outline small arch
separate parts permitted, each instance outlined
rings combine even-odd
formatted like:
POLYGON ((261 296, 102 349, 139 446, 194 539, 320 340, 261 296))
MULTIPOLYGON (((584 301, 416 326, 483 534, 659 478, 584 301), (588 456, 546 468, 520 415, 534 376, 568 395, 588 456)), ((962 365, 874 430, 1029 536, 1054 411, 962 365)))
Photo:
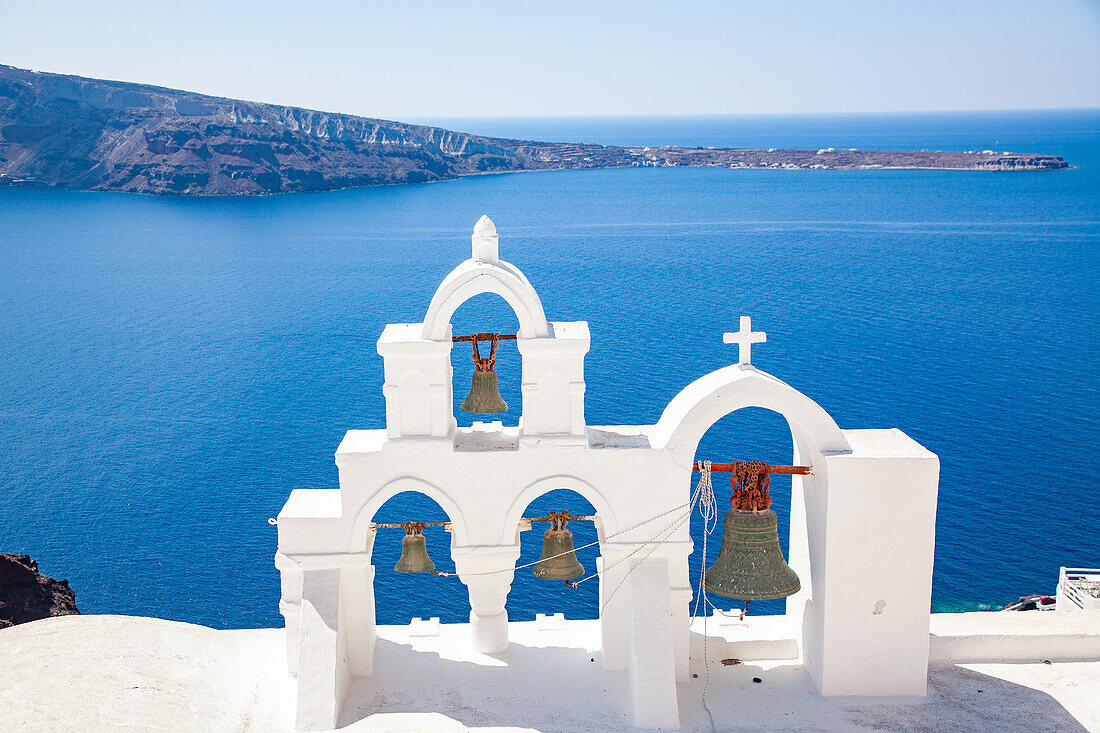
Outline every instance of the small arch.
POLYGON ((653 445, 682 455, 693 456, 704 433, 722 417, 744 407, 761 407, 781 414, 790 424, 796 443, 804 444, 818 454, 830 452, 851 452, 849 444, 832 417, 811 399, 773 376, 754 368, 732 365, 707 374, 688 385, 666 407, 653 432, 653 445))
MULTIPOLYGON (((372 585, 374 604, 373 616, 377 624, 408 624, 413 617, 440 617, 445 623, 466 622, 469 611, 467 589, 460 583, 426 573, 408 574, 398 573, 395 568, 402 554, 405 531, 399 527, 377 528, 369 553, 370 562, 374 569, 372 585)), ((379 523, 399 523, 409 521, 439 522, 451 519, 437 503, 418 490, 396 492, 381 505, 372 520, 379 523)), ((443 527, 434 526, 423 529, 427 552, 437 571, 449 572, 454 570, 450 536, 443 527)))
POLYGON ((516 267, 504 261, 484 262, 471 259, 462 263, 448 274, 434 293, 423 322, 422 338, 437 341, 445 339, 452 315, 464 302, 481 293, 494 293, 504 298, 515 312, 520 324, 519 335, 525 338, 548 337, 550 333, 544 310, 538 295, 527 279, 516 267))
MULTIPOLYGON (((498 390, 508 405, 507 412, 488 415, 465 413, 460 407, 471 387, 471 377, 474 371, 471 343, 463 342, 454 344, 450 354, 452 389, 452 414, 458 426, 468 426, 474 421, 501 421, 507 425, 517 425, 522 409, 523 360, 515 341, 504 341, 499 344, 495 369, 498 375, 498 390)), ((515 332, 519 323, 509 304, 496 294, 482 293, 467 301, 451 316, 452 332, 456 335, 487 331, 515 332)), ((480 342, 479 353, 483 358, 489 355, 491 347, 488 342, 480 342)))
POLYGON ((601 539, 620 530, 611 505, 599 490, 586 481, 577 477, 568 475, 555 475, 536 480, 523 489, 513 502, 506 515, 501 537, 501 545, 514 545, 517 541, 517 528, 525 510, 534 501, 544 494, 556 489, 567 489, 579 495, 591 504, 599 516, 598 528, 601 539))
POLYGON ((444 490, 427 481, 413 476, 402 476, 388 482, 375 493, 367 503, 362 506, 354 519, 350 536, 348 551, 354 553, 361 552, 371 544, 371 525, 378 510, 390 499, 400 493, 411 492, 421 493, 435 502, 446 514, 451 524, 452 543, 461 545, 470 543, 467 523, 457 501, 444 490))
MULTIPOLYGON (((509 614, 510 620, 525 621, 534 620, 536 612, 549 614, 563 613, 570 619, 587 618, 594 619, 599 617, 599 596, 600 578, 592 577, 598 570, 597 557, 601 555, 599 530, 592 522, 578 521, 568 523, 568 529, 572 532, 576 556, 589 580, 574 588, 569 588, 559 581, 549 581, 535 577, 533 564, 541 557, 545 532, 551 528, 548 523, 533 523, 530 529, 518 534, 519 554, 508 597, 509 614)), ((525 516, 545 516, 548 512, 565 510, 576 516, 593 515, 596 511, 594 505, 579 492, 566 486, 560 485, 539 494, 520 511, 525 516)))

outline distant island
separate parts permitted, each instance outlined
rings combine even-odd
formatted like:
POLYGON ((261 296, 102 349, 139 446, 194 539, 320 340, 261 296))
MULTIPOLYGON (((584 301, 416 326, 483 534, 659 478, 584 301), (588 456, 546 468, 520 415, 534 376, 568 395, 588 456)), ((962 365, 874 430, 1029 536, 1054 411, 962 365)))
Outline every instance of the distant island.
POLYGON ((769 169, 939 169, 997 171, 1048 170, 1068 168, 1062 157, 981 150, 969 152, 751 149, 731 148, 631 147, 527 141, 487 137, 431 127, 261 103, 227 99, 153 86, 31 71, 0 65, 0 185, 44 186, 71 189, 186 195, 266 194, 319 191, 377 185, 441 181, 470 175, 524 171, 676 166, 769 169))

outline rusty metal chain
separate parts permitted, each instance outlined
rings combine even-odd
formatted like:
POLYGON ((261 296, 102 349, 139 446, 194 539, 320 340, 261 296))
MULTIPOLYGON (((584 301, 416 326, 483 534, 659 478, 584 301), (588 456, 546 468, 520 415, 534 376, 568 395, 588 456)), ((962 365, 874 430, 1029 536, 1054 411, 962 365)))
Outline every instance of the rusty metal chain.
POLYGON ((767 463, 759 461, 750 462, 736 462, 732 464, 733 468, 730 479, 732 491, 731 503, 734 508, 743 511, 756 511, 770 508, 772 501, 769 494, 770 478, 770 467, 767 463))
POLYGON ((492 333, 494 334, 477 334, 469 338, 472 345, 472 358, 475 364, 476 371, 481 372, 487 372, 494 371, 495 359, 501 337, 500 334, 492 333), (489 358, 481 358, 479 351, 478 343, 484 335, 491 343, 491 350, 489 358))

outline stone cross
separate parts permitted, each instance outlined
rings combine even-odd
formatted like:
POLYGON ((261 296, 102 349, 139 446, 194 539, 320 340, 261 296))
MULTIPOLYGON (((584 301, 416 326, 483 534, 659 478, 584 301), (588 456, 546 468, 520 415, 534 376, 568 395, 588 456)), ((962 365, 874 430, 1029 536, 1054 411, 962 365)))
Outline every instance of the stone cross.
POLYGON ((722 338, 725 344, 737 343, 739 347, 739 357, 738 364, 743 365, 751 365, 751 344, 756 343, 762 343, 766 341, 766 333, 751 331, 751 318, 747 316, 740 316, 740 331, 733 333, 725 333, 722 338))

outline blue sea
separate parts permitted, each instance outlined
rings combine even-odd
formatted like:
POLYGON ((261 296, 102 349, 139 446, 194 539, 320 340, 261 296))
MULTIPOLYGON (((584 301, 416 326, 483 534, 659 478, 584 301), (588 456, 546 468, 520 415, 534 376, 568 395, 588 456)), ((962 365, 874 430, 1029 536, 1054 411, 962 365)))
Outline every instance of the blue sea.
MULTIPOLYGON (((279 625, 275 517, 292 488, 337 487, 333 454, 346 429, 383 427, 382 366, 374 345, 385 323, 420 321, 438 281, 469 253, 470 228, 485 213, 498 224, 502 255, 525 270, 553 320, 588 320, 593 338, 586 364, 588 424, 653 423, 684 384, 737 358, 720 336, 748 314, 769 339, 753 350, 754 363, 811 396, 845 428, 900 428, 941 457, 933 610, 995 609, 1024 593, 1053 591, 1059 566, 1100 566, 1095 454, 1100 446, 1100 111, 845 116, 424 120, 482 134, 607 144, 890 149, 991 149, 1064 155, 1073 170, 1034 173, 636 169, 480 176, 452 182, 258 198, 181 198, 0 188, 0 551, 31 554, 46 574, 70 580, 82 612, 149 615, 225 628, 279 625)), ((395 624, 419 615, 464 622, 470 606, 458 579, 394 574, 400 531, 376 542, 378 620, 395 624)), ((698 458, 791 461, 790 436, 782 417, 747 409, 726 417, 706 434, 698 458)), ((596 582, 571 590, 539 580, 520 570, 507 605, 514 621, 561 610, 571 618, 597 615, 596 582)), ((484 295, 456 313, 455 332, 515 330, 516 319, 500 300, 484 295)), ((423 497, 404 493, 383 506, 378 522, 443 518, 441 510, 423 497)), ((520 404, 516 349, 504 345, 498 365, 503 395, 514 408, 520 404)), ((531 504, 529 516, 557 508, 591 511, 583 498, 556 491, 531 504)), ((471 367, 466 350, 455 348, 456 403, 465 395, 471 367)), ((450 569, 447 534, 428 530, 429 548, 439 569, 450 569)), ((785 540, 791 482, 772 484, 785 540)), ((524 532, 522 564, 538 558, 541 531, 524 532)), ((590 525, 574 524, 578 546, 594 540, 590 525)), ((578 553, 591 571, 596 547, 578 553)), ((728 500, 729 485, 719 480, 719 503, 728 500)))

